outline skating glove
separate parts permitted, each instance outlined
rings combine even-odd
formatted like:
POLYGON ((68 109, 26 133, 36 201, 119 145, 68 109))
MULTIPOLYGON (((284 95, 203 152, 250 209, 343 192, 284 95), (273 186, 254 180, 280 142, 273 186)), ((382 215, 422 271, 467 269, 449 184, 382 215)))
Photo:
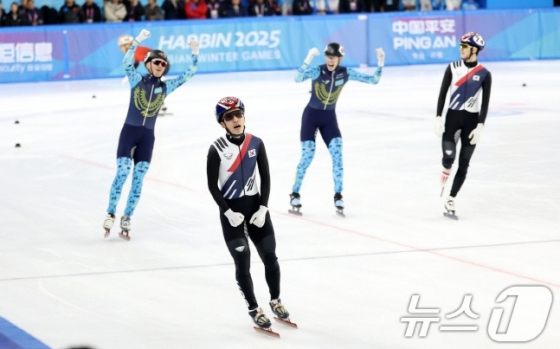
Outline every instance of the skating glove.
POLYGON ((320 54, 318 49, 317 48, 313 48, 311 49, 310 49, 306 58, 304 61, 305 64, 309 65, 315 56, 317 56, 320 54))
POLYGON ((234 227, 238 226, 244 222, 244 215, 238 212, 235 212, 230 209, 228 209, 224 214, 228 219, 230 224, 234 227))
POLYGON ((435 122, 435 133, 437 137, 441 138, 445 128, 444 124, 443 119, 441 116, 437 116, 435 122))
POLYGON ((377 50, 376 48, 376 52, 378 60, 378 67, 382 67, 384 66, 385 54, 382 48, 378 48, 377 50))
POLYGON ((198 55, 199 53, 199 48, 200 44, 199 41, 195 40, 190 40, 188 44, 192 51, 193 56, 194 55, 198 55))
POLYGON ((265 222, 268 209, 267 207, 261 205, 258 211, 253 214, 250 220, 250 223, 260 228, 262 228, 265 222))
POLYGON ((140 34, 134 39, 139 43, 146 39, 150 37, 150 32, 148 30, 144 29, 140 32, 140 34))
POLYGON ((484 126, 482 123, 478 123, 477 127, 470 133, 469 138, 470 140, 471 138, 470 144, 472 145, 476 145, 480 140, 482 132, 484 126))

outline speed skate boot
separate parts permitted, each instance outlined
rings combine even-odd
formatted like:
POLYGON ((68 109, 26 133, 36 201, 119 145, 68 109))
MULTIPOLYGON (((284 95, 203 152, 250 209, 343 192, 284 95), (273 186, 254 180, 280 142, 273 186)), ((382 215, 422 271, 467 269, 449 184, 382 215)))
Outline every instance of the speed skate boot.
POLYGON ((297 324, 291 322, 289 318, 290 314, 289 313, 281 302, 281 300, 279 299, 274 299, 269 302, 271 309, 276 316, 274 318, 277 322, 290 326, 294 328, 297 328, 297 324))
POLYGON ((280 335, 272 330, 270 321, 259 306, 258 308, 249 311, 249 315, 252 319, 255 325, 254 328, 256 332, 280 339, 280 335))
POLYGON ((335 204, 337 214, 343 217, 345 217, 344 213, 343 212, 344 208, 344 204, 343 199, 341 193, 335 193, 334 198, 334 206, 335 204))
POLYGON ((115 215, 113 214, 108 213, 105 218, 103 225, 103 227, 105 230, 105 232, 104 237, 106 238, 109 236, 111 228, 113 227, 115 219, 115 215))
POLYGON ((292 192, 290 195, 290 204, 292 207, 293 208, 289 210, 289 213, 301 216, 302 214, 300 211, 301 205, 302 207, 299 193, 292 192))
POLYGON ((130 216, 124 215, 121 217, 121 221, 120 223, 121 227, 121 231, 119 234, 120 237, 126 240, 130 240, 130 238, 129 234, 131 229, 131 225, 130 216))
POLYGON ((449 196, 446 201, 444 207, 446 211, 445 213, 444 211, 444 216, 455 220, 458 220, 458 217, 456 215, 455 208, 454 197, 450 196, 449 196))

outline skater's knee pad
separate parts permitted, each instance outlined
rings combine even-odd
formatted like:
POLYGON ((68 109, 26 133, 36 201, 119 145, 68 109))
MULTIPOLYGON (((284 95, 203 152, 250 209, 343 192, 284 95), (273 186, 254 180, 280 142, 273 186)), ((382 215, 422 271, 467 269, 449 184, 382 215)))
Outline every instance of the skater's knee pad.
POLYGON ((453 142, 444 141, 442 145, 443 149, 443 153, 442 164, 444 168, 450 169, 452 166, 456 156, 456 144, 453 142))
POLYGON ((230 252, 234 260, 236 267, 236 272, 237 276, 246 276, 250 275, 250 252, 248 243, 246 239, 240 238, 228 242, 227 245, 230 252))

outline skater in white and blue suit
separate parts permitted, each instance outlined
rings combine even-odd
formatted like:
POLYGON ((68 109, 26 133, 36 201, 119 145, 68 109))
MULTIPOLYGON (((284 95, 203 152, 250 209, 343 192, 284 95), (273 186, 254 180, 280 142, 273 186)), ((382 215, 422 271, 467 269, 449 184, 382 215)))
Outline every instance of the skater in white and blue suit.
POLYGON ((297 168, 297 172, 290 199, 290 203, 298 212, 301 205, 300 190, 306 171, 313 159, 316 148, 316 135, 319 131, 331 155, 333 166, 334 189, 335 193, 334 198, 336 208, 341 212, 344 207, 342 198, 343 182, 342 136, 338 126, 335 109, 338 98, 345 84, 350 80, 354 80, 370 84, 376 84, 380 81, 385 54, 381 48, 377 49, 378 67, 373 75, 364 74, 340 65, 344 56, 344 49, 339 43, 330 43, 325 47, 326 64, 309 68, 308 67, 314 57, 319 55, 319 51, 315 47, 310 50, 303 64, 298 70, 295 81, 299 83, 308 79, 312 80, 311 98, 303 113, 300 136, 302 152, 302 156, 297 168))
POLYGON ((144 59, 144 63, 149 73, 144 76, 136 71, 134 56, 139 43, 150 36, 150 31, 142 30, 126 53, 123 63, 131 88, 131 92, 128 113, 120 135, 117 153, 117 172, 111 187, 107 214, 103 226, 106 232, 104 237, 107 237, 115 221, 116 207, 120 198, 123 186, 129 174, 134 160, 132 186, 124 213, 121 219, 122 238, 129 239, 130 219, 139 201, 144 178, 150 166, 155 139, 154 130, 157 117, 166 97, 176 89, 192 78, 196 71, 198 57, 199 45, 197 41, 188 42, 192 52, 192 59, 193 63, 190 69, 177 78, 165 81, 160 80, 169 70, 170 66, 165 53, 159 50, 151 50, 144 59))

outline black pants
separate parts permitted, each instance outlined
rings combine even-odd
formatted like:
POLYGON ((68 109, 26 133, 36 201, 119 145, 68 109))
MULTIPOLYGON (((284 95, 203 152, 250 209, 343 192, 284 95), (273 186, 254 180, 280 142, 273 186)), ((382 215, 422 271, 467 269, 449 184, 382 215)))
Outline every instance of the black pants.
POLYGON ((242 213, 245 217, 245 222, 237 227, 232 227, 227 218, 220 209, 220 217, 224 238, 230 252, 234 260, 236 268, 236 280, 250 310, 258 306, 254 292, 253 284, 250 272, 250 251, 247 237, 253 242, 265 267, 265 277, 269 288, 271 300, 279 298, 280 292, 280 270, 275 251, 276 245, 273 226, 268 211, 267 213, 265 223, 261 229, 249 222, 252 216, 260 208, 260 195, 244 196, 240 198, 226 201, 232 211, 242 213))
POLYGON ((461 140, 461 149, 459 155, 459 166, 450 192, 450 196, 455 197, 461 188, 466 178, 468 167, 476 146, 470 144, 469 134, 478 126, 478 114, 469 112, 462 110, 458 111, 449 109, 446 118, 445 127, 445 131, 442 138, 442 149, 443 153, 442 164, 447 169, 451 169, 456 157, 456 149, 458 141, 461 140))

